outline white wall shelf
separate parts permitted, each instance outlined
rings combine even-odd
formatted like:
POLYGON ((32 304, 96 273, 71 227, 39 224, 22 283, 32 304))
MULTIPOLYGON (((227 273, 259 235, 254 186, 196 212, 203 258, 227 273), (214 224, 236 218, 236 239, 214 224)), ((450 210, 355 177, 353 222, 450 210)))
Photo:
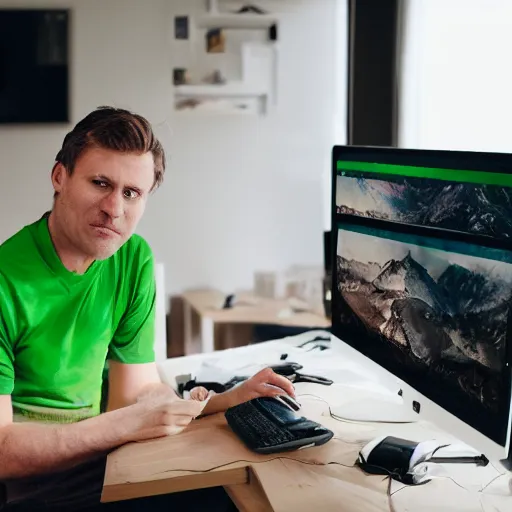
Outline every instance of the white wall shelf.
POLYGON ((213 114, 217 113, 236 114, 257 115, 265 112, 268 103, 267 92, 261 88, 256 88, 241 82, 234 81, 230 83, 216 85, 216 84, 181 85, 175 87, 175 107, 178 112, 186 114, 195 113, 209 113, 213 114))
POLYGON ((222 84, 209 84, 187 85, 181 85, 175 86, 175 96, 180 97, 231 97, 235 96, 240 97, 262 96, 267 94, 267 92, 261 88, 256 88, 242 82, 233 81, 222 84))
MULTIPOLYGON (((174 85, 173 90, 174 111, 181 113, 227 113, 259 115, 268 113, 269 106, 275 103, 276 92, 275 81, 276 45, 249 40, 232 35, 241 47, 241 73, 235 77, 219 63, 219 55, 212 56, 208 61, 203 55, 199 58, 193 56, 190 48, 188 59, 180 58, 181 69, 187 69, 192 77, 190 84, 174 85), (211 73, 215 71, 227 82, 218 84, 203 83, 200 76, 204 73, 211 73), (188 69, 187 60, 192 64, 192 71, 188 69)), ((279 22, 278 16, 267 13, 262 14, 251 12, 223 12, 218 10, 218 0, 208 0, 206 11, 196 11, 190 19, 192 30, 191 40, 193 49, 204 52, 203 42, 195 34, 205 29, 213 28, 224 29, 267 30, 279 22)), ((225 56, 233 62, 233 53, 230 49, 225 56)))
POLYGON ((244 13, 238 14, 222 14, 209 14, 198 17, 195 21, 197 27, 209 29, 213 28, 232 29, 267 29, 278 22, 277 18, 269 15, 244 13))
POLYGON ((201 118, 210 116, 215 117, 223 116, 232 117, 251 117, 258 116, 265 108, 265 104, 257 98, 233 98, 229 99, 222 99, 203 102, 196 107, 180 108, 176 109, 175 115, 180 116, 201 118))

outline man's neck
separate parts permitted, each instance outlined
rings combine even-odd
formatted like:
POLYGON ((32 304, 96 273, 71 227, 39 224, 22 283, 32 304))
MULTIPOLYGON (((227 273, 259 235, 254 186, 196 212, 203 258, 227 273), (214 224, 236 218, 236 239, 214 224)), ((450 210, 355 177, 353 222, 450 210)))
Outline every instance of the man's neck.
POLYGON ((57 222, 53 210, 48 217, 48 225, 50 236, 58 256, 65 268, 70 271, 80 275, 85 273, 94 260, 90 257, 84 255, 75 249, 72 244, 62 231, 58 229, 57 222))

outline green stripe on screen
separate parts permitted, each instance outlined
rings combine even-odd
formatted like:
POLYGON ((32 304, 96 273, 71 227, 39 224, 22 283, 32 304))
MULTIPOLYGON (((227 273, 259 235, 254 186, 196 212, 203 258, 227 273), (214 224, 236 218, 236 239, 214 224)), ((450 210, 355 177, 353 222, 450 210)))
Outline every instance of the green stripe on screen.
POLYGON ((456 182, 461 182, 503 186, 512 187, 512 174, 452 169, 434 168, 407 166, 392 164, 375 163, 367 162, 343 161, 337 160, 337 171, 356 171, 364 173, 381 174, 419 178, 426 178, 456 182))

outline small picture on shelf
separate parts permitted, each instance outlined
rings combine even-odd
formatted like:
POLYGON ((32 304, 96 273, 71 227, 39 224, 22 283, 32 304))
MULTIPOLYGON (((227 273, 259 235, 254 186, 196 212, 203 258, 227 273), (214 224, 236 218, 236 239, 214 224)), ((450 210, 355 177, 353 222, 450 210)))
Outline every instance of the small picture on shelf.
POLYGON ((225 53, 225 36, 223 30, 219 28, 209 30, 206 34, 206 51, 209 53, 225 53))
POLYGON ((188 16, 175 16, 175 39, 182 40, 189 40, 189 21, 188 16))
POLYGON ((187 70, 183 68, 174 68, 173 71, 173 84, 176 85, 182 85, 190 83, 187 70))

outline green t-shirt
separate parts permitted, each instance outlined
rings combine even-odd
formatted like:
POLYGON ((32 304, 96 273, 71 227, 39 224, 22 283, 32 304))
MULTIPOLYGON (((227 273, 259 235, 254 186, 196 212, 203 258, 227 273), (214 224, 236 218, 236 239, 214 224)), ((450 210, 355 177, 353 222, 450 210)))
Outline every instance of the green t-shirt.
POLYGON ((102 261, 95 261, 82 276, 67 270, 60 261, 50 237, 47 220, 45 216, 38 221, 24 228, 0 246, 0 394, 11 394, 15 421, 31 420, 42 421, 71 422, 99 414, 103 371, 107 360, 113 360, 124 363, 145 363, 154 361, 154 330, 155 296, 154 265, 152 253, 148 245, 141 237, 134 235, 111 257, 102 261))

